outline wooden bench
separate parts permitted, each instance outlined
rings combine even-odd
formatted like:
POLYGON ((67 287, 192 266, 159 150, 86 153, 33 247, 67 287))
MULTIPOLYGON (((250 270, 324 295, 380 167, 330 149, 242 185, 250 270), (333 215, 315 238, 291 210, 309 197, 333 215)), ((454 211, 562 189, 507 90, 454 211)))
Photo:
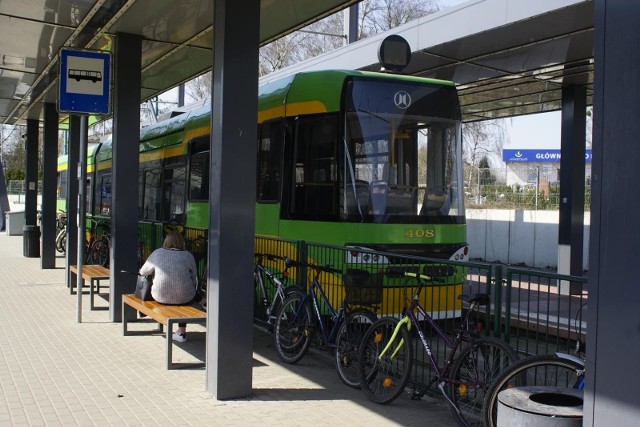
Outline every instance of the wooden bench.
MULTIPOLYGON (((172 369, 178 365, 172 362, 173 329, 173 325, 179 323, 194 323, 205 324, 207 313, 189 305, 167 305, 154 301, 144 301, 131 294, 125 294, 122 298, 122 313, 123 335, 132 335, 133 333, 127 330, 127 325, 132 319, 136 319, 136 311, 143 313, 158 323, 158 332, 162 333, 164 324, 166 327, 166 331, 165 335, 167 344, 167 369, 172 369)), ((205 362, 197 362, 195 363, 189 363, 188 366, 195 367, 201 367, 205 366, 205 362)), ((144 331, 141 333, 148 333, 148 331, 144 331)))
MULTIPOLYGON (((82 274, 81 276, 82 280, 90 280, 90 287, 89 291, 90 295, 90 309, 94 310, 94 284, 99 294, 100 290, 100 280, 109 280, 110 276, 110 270, 100 265, 82 265, 82 274)), ((78 270, 77 265, 70 265, 70 272, 78 276, 78 270)), ((82 289, 82 283, 78 283, 78 288, 82 289)), ((71 286, 71 292, 73 295, 73 286, 71 286)))

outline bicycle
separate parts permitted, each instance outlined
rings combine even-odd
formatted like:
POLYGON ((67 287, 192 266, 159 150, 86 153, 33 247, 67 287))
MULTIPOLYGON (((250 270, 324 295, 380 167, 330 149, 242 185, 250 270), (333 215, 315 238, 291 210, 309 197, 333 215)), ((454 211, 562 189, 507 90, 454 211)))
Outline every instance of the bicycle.
POLYGON ((60 210, 57 216, 56 221, 56 240, 55 238, 56 246, 56 250, 60 253, 65 253, 66 251, 67 222, 66 212, 60 210))
POLYGON ((346 296, 338 309, 334 309, 319 281, 319 277, 321 273, 334 274, 343 272, 328 266, 322 266, 310 263, 297 262, 297 266, 314 270, 314 274, 306 292, 296 292, 285 299, 276 317, 274 337, 276 352, 285 363, 296 363, 307 353, 317 330, 322 345, 334 350, 335 361, 339 377, 344 384, 353 387, 359 387, 360 383, 357 367, 357 352, 362 334, 377 318, 374 312, 361 306, 367 305, 372 306, 380 303, 381 297, 382 282, 376 285, 375 297, 366 301, 356 301, 350 302, 346 296), (328 314, 326 321, 321 313, 320 303, 328 314))
MULTIPOLYGON (((99 224, 102 228, 102 236, 98 239, 93 236, 94 242, 90 250, 90 254, 89 259, 92 264, 100 265, 108 268, 110 261, 110 233, 111 231, 109 223, 103 221, 97 222, 96 220, 96 229, 99 224)), ((97 230, 95 232, 97 236, 97 230)))
POLYGON ((93 218, 90 218, 92 225, 90 232, 88 232, 89 236, 88 241, 85 235, 85 262, 88 264, 99 264, 99 260, 104 260, 100 254, 96 252, 95 246, 98 245, 100 253, 106 252, 108 258, 108 245, 104 250, 102 237, 98 239, 98 228, 100 227, 109 230, 109 224, 103 220, 97 220, 93 218))
POLYGON ((427 387, 435 383, 449 404, 454 418, 459 425, 481 425, 482 415, 483 394, 497 374, 517 359, 516 351, 503 341, 493 337, 480 337, 472 327, 474 323, 471 315, 477 307, 489 305, 489 296, 485 294, 461 295, 457 298, 469 304, 469 309, 462 315, 460 327, 456 330, 454 338, 450 338, 422 307, 419 301, 420 292, 425 286, 438 280, 430 276, 399 268, 389 267, 385 273, 391 278, 417 279, 418 284, 409 301, 406 293, 404 314, 401 320, 389 317, 379 319, 364 333, 359 351, 359 368, 361 387, 369 399, 377 403, 388 403, 397 398, 407 385, 414 364, 413 341, 419 339, 429 359, 435 373, 427 387), (442 339, 449 351, 443 365, 439 365, 434 355, 418 316, 424 319, 436 336, 442 339))
MULTIPOLYGON (((548 386, 568 388, 583 390, 585 383, 585 364, 583 358, 569 354, 557 352, 553 354, 530 356, 520 360, 501 373, 487 391, 482 409, 485 426, 495 427, 497 423, 498 394, 502 391, 512 387, 535 386, 548 386)), ((583 304, 576 315, 576 333, 579 337, 576 342, 576 355, 583 355, 585 351, 585 344, 577 327, 577 318, 585 304, 583 304)))
MULTIPOLYGON (((185 237, 184 241, 185 243, 185 250, 189 251, 194 257, 194 259, 199 270, 203 270, 201 275, 200 271, 197 273, 198 279, 198 290, 204 295, 206 292, 207 276, 208 264, 206 260, 208 245, 207 235, 200 235, 193 238, 185 237), (203 268, 199 267, 202 261, 204 261, 203 268)), ((165 230, 167 230, 167 226, 165 226, 165 230)), ((175 228, 173 229, 180 230, 175 228)))
POLYGON ((254 279, 254 283, 256 294, 254 308, 254 315, 256 319, 260 319, 265 321, 269 330, 273 329, 275 318, 286 298, 297 292, 304 293, 299 287, 287 285, 288 273, 289 268, 297 266, 297 262, 287 257, 283 257, 269 254, 255 253, 254 279), (280 273, 275 273, 264 265, 264 259, 269 261, 276 262, 280 261, 284 262, 284 270, 280 273))

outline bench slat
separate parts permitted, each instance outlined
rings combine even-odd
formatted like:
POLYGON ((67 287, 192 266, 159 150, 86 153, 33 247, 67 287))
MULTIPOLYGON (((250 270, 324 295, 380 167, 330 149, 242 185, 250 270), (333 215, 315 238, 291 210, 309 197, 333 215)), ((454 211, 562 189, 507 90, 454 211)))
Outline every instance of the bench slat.
POLYGON ((140 312, 145 314, 158 322, 166 325, 168 318, 192 318, 197 319, 202 318, 206 318, 206 312, 200 310, 190 305, 167 305, 153 301, 143 301, 132 294, 123 295, 123 302, 140 312))
MULTIPOLYGON (((99 279, 110 279, 110 270, 102 266, 98 265, 83 265, 82 270, 82 278, 86 280, 99 279)), ((70 265, 70 271, 77 275, 78 271, 77 265, 70 265)))

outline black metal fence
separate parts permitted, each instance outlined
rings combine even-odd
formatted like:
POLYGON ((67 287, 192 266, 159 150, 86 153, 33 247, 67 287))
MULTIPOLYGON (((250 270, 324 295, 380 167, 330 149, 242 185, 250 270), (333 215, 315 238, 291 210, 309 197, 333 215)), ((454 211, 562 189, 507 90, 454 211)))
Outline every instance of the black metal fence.
MULTIPOLYGON (((255 251, 340 269, 342 274, 321 274, 320 283, 331 305, 335 308, 339 307, 347 292, 345 285, 355 280, 365 280, 370 287, 381 281, 383 285, 381 299, 368 306, 379 316, 391 316, 400 318, 416 285, 415 281, 388 278, 385 272, 388 265, 399 265, 403 268, 442 278, 444 282, 434 282, 424 288, 420 296, 422 306, 443 330, 451 334, 459 327, 459 317, 468 308, 457 295, 483 293, 490 295, 491 304, 474 315, 478 333, 500 337, 512 345, 520 354, 571 352, 577 338, 584 336, 586 329, 584 321, 587 292, 583 289, 587 278, 561 275, 552 273, 478 262, 457 262, 439 259, 403 256, 397 254, 364 250, 360 248, 338 247, 298 241, 289 241, 262 237, 255 240, 255 251), (570 289, 572 295, 562 295, 560 289, 570 289)), ((422 345, 414 345, 416 368, 411 382, 418 388, 426 388, 433 376, 430 362, 422 345)), ((311 273, 302 269, 289 269, 289 282, 303 288, 311 281, 311 273)), ((431 350, 442 366, 447 350, 444 343, 431 333, 431 350)), ((273 261, 269 267, 281 272, 285 263, 273 261)))
MULTIPOLYGON (((341 269, 342 274, 320 274, 319 281, 332 307, 338 308, 346 295, 353 306, 365 305, 378 315, 400 318, 416 285, 416 281, 390 278, 385 274, 388 265, 399 265, 403 268, 441 278, 444 282, 434 282, 424 288, 420 295, 422 306, 443 330, 451 334, 459 327, 460 315, 469 308, 457 297, 461 294, 487 293, 492 303, 474 315, 478 333, 499 337, 513 346, 521 355, 554 353, 558 351, 572 353, 578 339, 585 339, 586 333, 587 278, 561 275, 550 272, 477 262, 457 262, 440 259, 406 256, 357 248, 341 247, 291 240, 261 237, 255 239, 255 253, 276 255, 274 259, 263 259, 265 266, 275 272, 283 272, 285 268, 284 258, 341 269), (346 285, 354 283, 369 289, 348 295, 346 285), (372 294, 381 282, 382 286, 381 296, 372 294)), ((207 230, 185 228, 183 232, 187 247, 196 257, 200 276, 205 279, 207 239, 207 230)), ((422 346, 414 344, 415 370, 412 381, 416 388, 426 388, 433 375, 430 362, 422 346)), ((144 258, 163 243, 163 224, 139 223, 139 240, 145 243, 143 249, 144 258)), ((313 272, 300 267, 288 269, 286 283, 305 289, 311 280, 313 272)), ((433 352, 441 365, 447 353, 446 345, 427 329, 433 352)), ((323 314, 329 313, 326 307, 321 307, 323 314)), ((264 319, 255 318, 258 323, 264 319)))

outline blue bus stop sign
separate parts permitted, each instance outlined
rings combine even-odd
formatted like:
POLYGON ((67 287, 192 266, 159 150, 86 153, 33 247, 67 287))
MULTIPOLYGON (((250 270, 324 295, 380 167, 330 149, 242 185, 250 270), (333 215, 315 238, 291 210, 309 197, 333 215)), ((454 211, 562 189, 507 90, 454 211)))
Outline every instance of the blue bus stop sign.
POLYGON ((60 59, 58 110, 60 112, 82 114, 110 114, 110 72, 111 56, 108 52, 62 49, 60 59))

